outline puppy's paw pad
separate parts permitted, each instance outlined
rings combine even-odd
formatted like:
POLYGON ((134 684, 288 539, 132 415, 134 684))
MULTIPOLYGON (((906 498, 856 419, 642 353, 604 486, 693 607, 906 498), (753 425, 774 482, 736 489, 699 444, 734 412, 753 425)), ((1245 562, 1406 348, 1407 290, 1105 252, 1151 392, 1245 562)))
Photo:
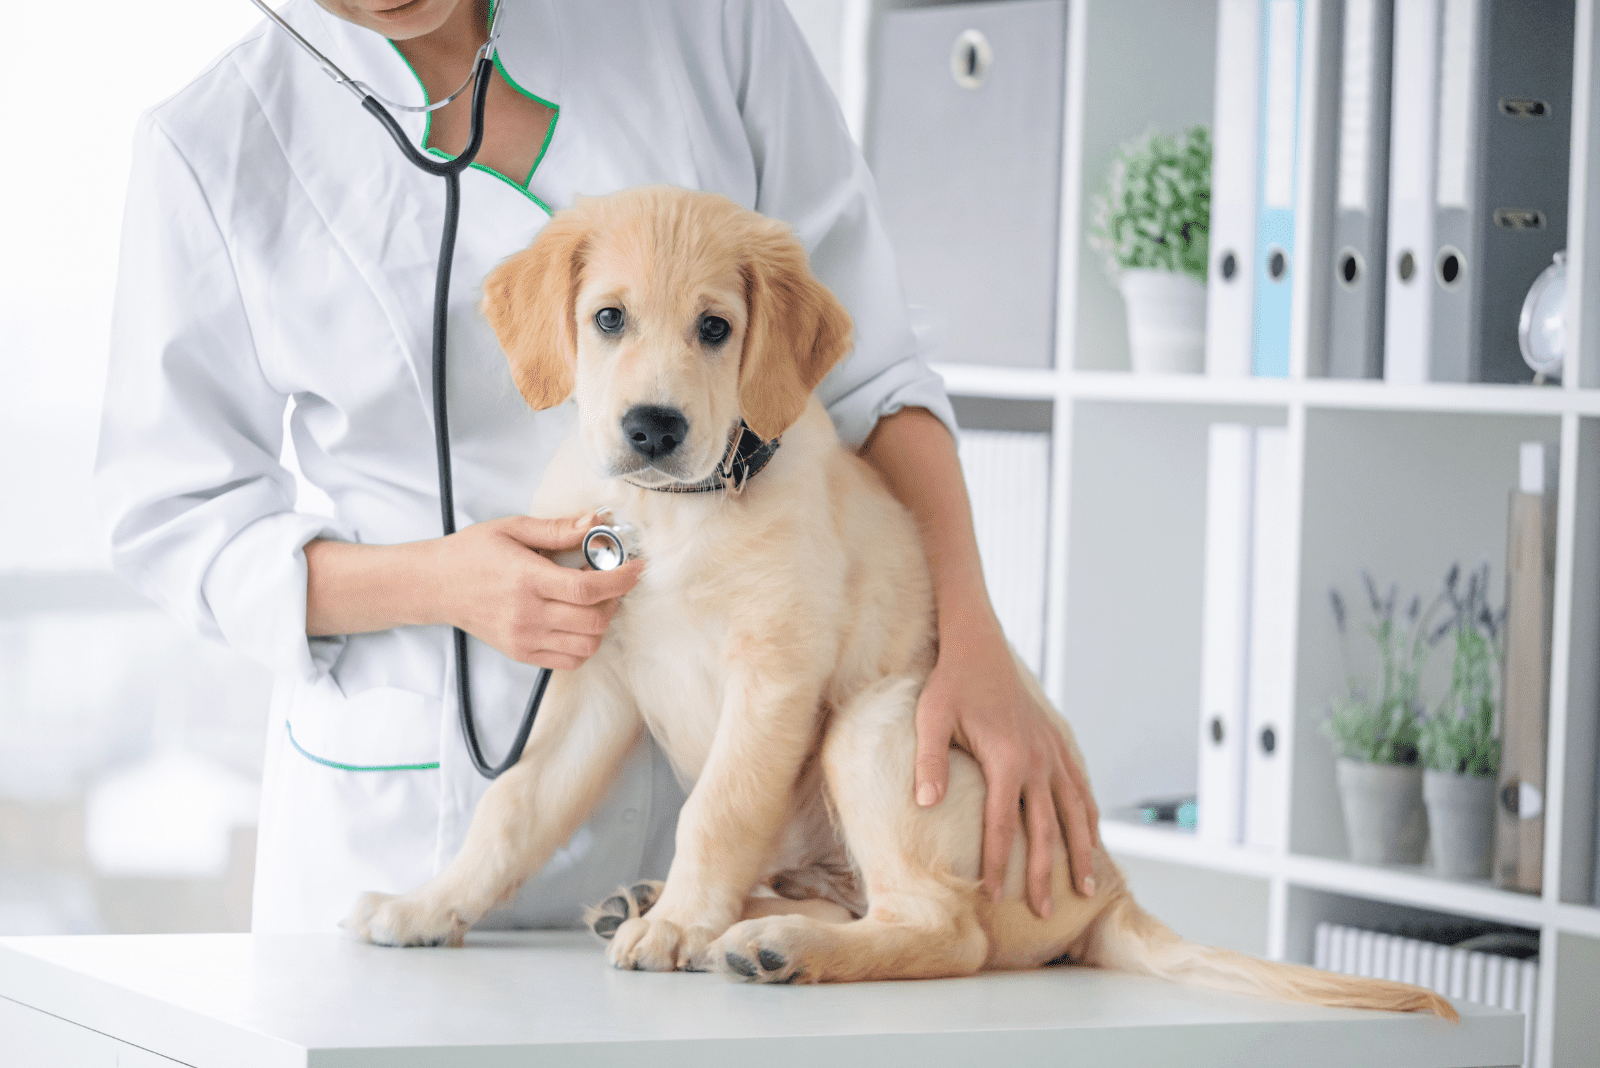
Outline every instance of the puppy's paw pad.
POLYGON ((586 910, 584 922, 596 936, 608 941, 613 939, 619 927, 628 920, 642 917, 659 898, 662 883, 658 881, 645 881, 626 888, 619 888, 618 892, 597 905, 586 910))
POLYGON ((779 946, 786 941, 784 929, 769 922, 770 918, 742 922, 724 934, 710 949, 715 968, 727 977, 738 981, 771 984, 786 984, 805 980, 806 974, 798 959, 800 955, 792 946, 779 946))

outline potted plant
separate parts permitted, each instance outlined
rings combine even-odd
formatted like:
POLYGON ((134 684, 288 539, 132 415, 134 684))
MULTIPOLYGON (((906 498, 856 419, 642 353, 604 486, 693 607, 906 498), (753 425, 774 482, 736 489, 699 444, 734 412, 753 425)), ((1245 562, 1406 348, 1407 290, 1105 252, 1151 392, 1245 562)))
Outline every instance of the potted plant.
POLYGON ((1414 596, 1403 614, 1397 615, 1398 588, 1393 584, 1382 598, 1370 574, 1364 571, 1362 577, 1373 619, 1366 629, 1379 654, 1377 679, 1365 681, 1354 667, 1347 630, 1348 615, 1343 597, 1335 587, 1328 591, 1346 671, 1346 691, 1332 700, 1322 729, 1337 751, 1336 772, 1351 858, 1360 863, 1421 863, 1427 839, 1427 815, 1423 804, 1421 768, 1418 764, 1420 675, 1427 651, 1433 618, 1449 599, 1443 592, 1424 613, 1419 597, 1414 596))
POLYGON ((1489 565, 1485 563, 1470 575, 1464 597, 1457 597, 1451 587, 1453 614, 1443 626, 1455 636, 1450 691, 1438 709, 1422 723, 1418 745, 1424 768, 1423 792, 1428 812, 1435 862, 1442 875, 1465 878, 1487 878, 1491 873, 1495 793, 1502 746, 1495 735, 1497 677, 1503 654, 1502 639, 1504 609, 1497 615, 1488 604, 1489 565))
POLYGON ((1122 146, 1112 163, 1104 190, 1094 200, 1089 242, 1102 256, 1109 276, 1118 284, 1125 300, 1132 365, 1135 372, 1196 373, 1203 369, 1212 145, 1208 128, 1198 125, 1174 137, 1150 131, 1138 140, 1122 146))

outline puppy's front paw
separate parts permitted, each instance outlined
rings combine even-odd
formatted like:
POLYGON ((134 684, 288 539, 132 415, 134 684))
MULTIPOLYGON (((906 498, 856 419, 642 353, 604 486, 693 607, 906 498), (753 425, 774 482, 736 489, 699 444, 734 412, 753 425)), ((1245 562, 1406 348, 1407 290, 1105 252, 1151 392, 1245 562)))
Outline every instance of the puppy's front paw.
POLYGON ((453 910, 411 898, 369 892, 362 895, 352 913, 339 926, 354 939, 388 946, 460 946, 470 926, 453 910))
POLYGON ((608 950, 608 958, 614 967, 625 970, 668 971, 676 970, 695 971, 709 971, 707 948, 718 933, 710 927, 697 924, 681 924, 668 919, 653 917, 627 919, 617 927, 608 950))
POLYGON ((625 888, 619 888, 616 893, 599 904, 586 910, 584 922, 596 936, 608 941, 612 939, 621 925, 628 920, 643 916, 657 901, 664 883, 657 880, 646 880, 625 888))

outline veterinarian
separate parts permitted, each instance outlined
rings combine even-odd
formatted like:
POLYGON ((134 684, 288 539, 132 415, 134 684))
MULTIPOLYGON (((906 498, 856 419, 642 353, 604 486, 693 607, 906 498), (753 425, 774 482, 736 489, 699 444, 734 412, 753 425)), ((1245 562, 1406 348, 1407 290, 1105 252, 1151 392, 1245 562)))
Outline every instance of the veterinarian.
MULTIPOLYGON (((363 890, 406 891, 428 879, 457 851, 486 781, 469 764, 456 718, 449 624, 474 635, 470 684, 488 758, 504 753, 539 665, 570 670, 594 652, 617 602, 639 578, 637 562, 615 572, 566 572, 541 554, 576 545, 583 525, 522 517, 545 464, 570 427, 571 407, 530 413, 477 306, 479 281, 577 196, 654 182, 710 190, 791 224, 856 322, 856 351, 819 388, 844 442, 859 448, 921 522, 936 587, 941 655, 918 708, 918 802, 935 805, 944 794, 951 741, 970 749, 986 771, 985 876, 996 889, 1015 833, 1028 835, 1031 903, 1047 912, 1050 854, 1064 834, 1084 891, 1095 806, 1047 718, 1021 691, 984 587, 943 383, 918 357, 870 177, 818 67, 780 0, 681 3, 509 1, 478 161, 465 173, 451 310, 449 388, 459 534, 439 538, 428 369, 430 309, 442 208, 439 182, 407 163, 382 128, 281 33, 264 23, 139 123, 126 214, 96 483, 119 574, 197 631, 274 669, 252 919, 256 931, 331 930, 363 890), (297 482, 281 460, 287 431, 304 477, 332 500, 331 516, 297 507, 297 482)), ((488 0, 287 0, 280 13, 323 53, 390 100, 442 99, 460 84, 486 34, 488 0)), ((488 925, 565 925, 619 884, 667 873, 682 788, 648 740, 591 819, 488 925)), ((452 155, 468 140, 466 98, 431 114, 400 117, 418 144, 452 155)))

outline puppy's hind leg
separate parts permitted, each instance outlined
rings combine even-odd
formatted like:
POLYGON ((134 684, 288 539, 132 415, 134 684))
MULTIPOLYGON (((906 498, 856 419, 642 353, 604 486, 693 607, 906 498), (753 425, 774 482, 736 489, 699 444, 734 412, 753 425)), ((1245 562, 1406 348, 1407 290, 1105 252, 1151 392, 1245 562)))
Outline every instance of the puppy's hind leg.
POLYGON ((867 915, 850 923, 829 923, 807 915, 780 915, 746 920, 731 927, 710 949, 711 964, 732 978, 772 983, 849 981, 966 975, 978 971, 985 962, 989 942, 977 915, 977 882, 953 874, 937 810, 920 810, 914 803, 912 782, 915 759, 914 707, 920 681, 910 677, 889 679, 839 708, 821 750, 826 788, 852 859, 864 877, 867 915))

